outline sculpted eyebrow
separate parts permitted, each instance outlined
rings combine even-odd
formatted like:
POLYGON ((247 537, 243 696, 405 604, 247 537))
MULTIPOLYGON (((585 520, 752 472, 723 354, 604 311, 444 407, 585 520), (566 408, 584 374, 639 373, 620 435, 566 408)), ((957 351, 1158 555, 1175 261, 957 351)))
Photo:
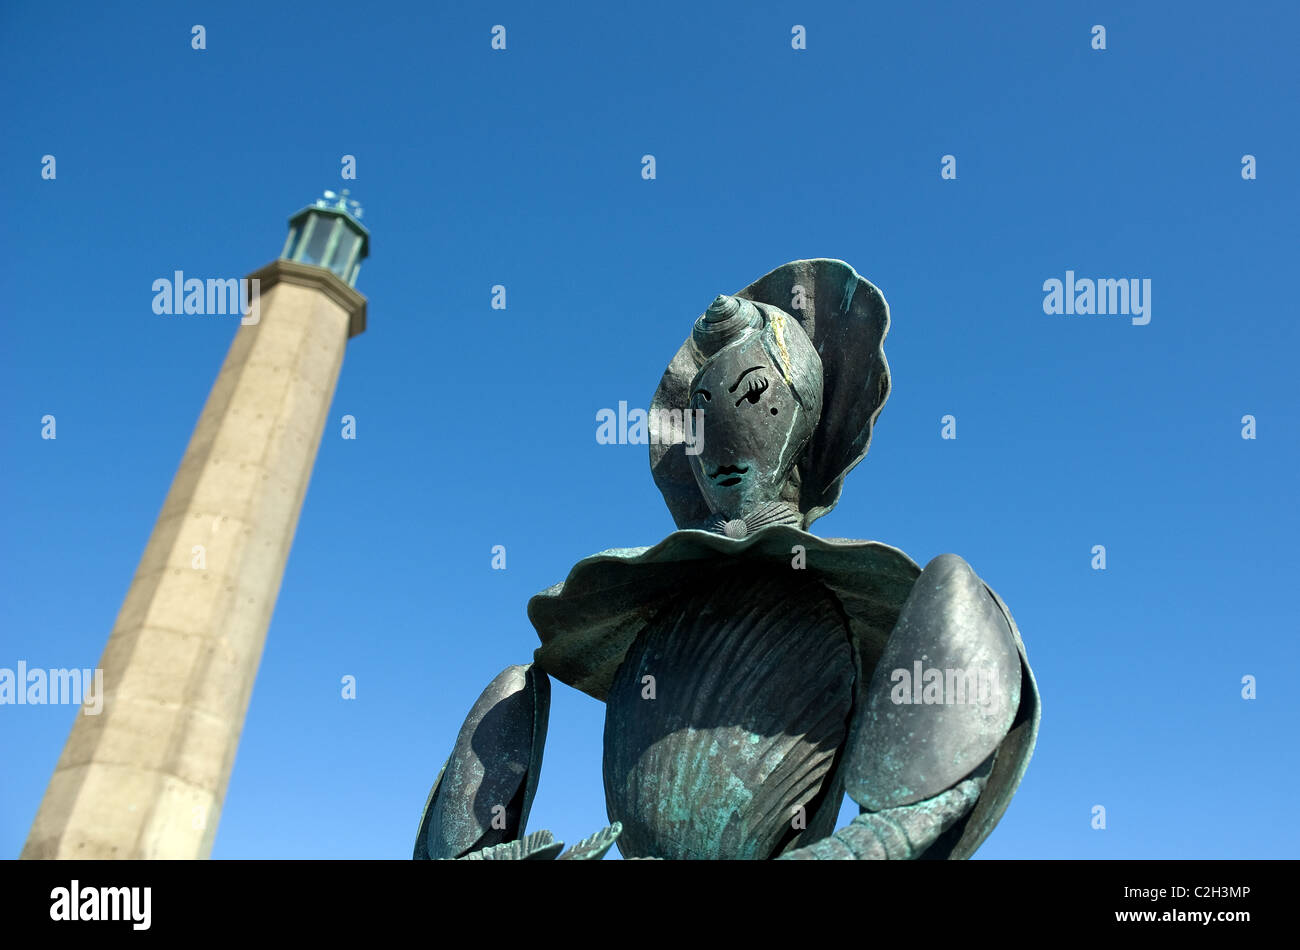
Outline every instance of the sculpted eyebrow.
POLYGON ((729 388, 728 393, 734 393, 741 382, 747 374, 756 370, 764 368, 763 366, 755 366, 747 369, 742 372, 734 384, 729 388))

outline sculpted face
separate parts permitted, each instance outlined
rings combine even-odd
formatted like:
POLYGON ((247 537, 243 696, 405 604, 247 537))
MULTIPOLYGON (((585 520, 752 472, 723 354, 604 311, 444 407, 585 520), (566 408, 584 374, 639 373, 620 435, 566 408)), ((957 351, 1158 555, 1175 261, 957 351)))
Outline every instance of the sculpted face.
MULTIPOLYGON (((701 369, 691 384, 690 409, 702 412, 704 435, 702 452, 690 457, 692 471, 710 510, 729 519, 742 518, 764 505, 781 500, 782 491, 818 420, 795 396, 778 359, 768 352, 762 329, 751 329, 740 339, 720 349, 701 369)), ((821 378, 816 379, 819 409, 821 378)), ((802 332, 791 319, 790 326, 802 336, 802 332)))

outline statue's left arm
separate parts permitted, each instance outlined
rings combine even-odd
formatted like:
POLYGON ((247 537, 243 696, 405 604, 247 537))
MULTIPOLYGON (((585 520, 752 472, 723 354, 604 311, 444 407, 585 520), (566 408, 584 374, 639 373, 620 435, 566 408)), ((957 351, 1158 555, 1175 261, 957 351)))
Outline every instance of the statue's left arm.
POLYGON ((1016 638, 1002 605, 962 558, 947 553, 932 560, 916 581, 864 693, 860 693, 842 763, 846 791, 863 813, 832 835, 780 856, 786 859, 910 859, 919 857, 971 813, 986 790, 999 750, 1017 718, 1022 700, 1022 661, 1016 638))

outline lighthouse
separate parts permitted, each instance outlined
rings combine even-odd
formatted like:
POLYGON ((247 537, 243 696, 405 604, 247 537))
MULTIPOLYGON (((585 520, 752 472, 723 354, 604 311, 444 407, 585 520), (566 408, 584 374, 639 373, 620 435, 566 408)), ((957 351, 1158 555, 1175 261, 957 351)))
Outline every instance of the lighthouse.
POLYGON ((282 256, 247 277, 257 296, 257 317, 242 319, 192 434, 102 654, 103 704, 98 716, 78 714, 21 853, 21 858, 174 859, 209 857, 275 602, 348 342, 366 327, 366 299, 353 286, 370 244, 358 202, 330 192, 291 217, 282 256))

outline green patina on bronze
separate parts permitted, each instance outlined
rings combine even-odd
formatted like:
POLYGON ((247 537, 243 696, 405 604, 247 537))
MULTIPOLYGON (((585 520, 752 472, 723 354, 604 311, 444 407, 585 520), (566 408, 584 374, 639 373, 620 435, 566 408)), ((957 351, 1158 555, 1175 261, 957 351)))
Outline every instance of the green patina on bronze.
POLYGON ((984 841, 1005 811, 1033 752, 1041 706, 1019 632, 1004 603, 959 556, 942 554, 923 569, 899 550, 873 541, 817 538, 807 528, 837 503, 846 474, 864 457, 890 384, 883 348, 890 313, 880 292, 841 261, 807 260, 784 265, 735 295, 716 297, 672 360, 650 405, 651 468, 679 529, 652 548, 613 548, 577 563, 566 580, 531 599, 527 610, 541 641, 532 665, 507 669, 476 703, 429 798, 417 837, 416 858, 599 859, 614 842, 628 858, 965 859, 984 841), (548 832, 524 833, 546 732, 549 675, 606 703, 605 784, 610 826, 565 852, 548 832), (863 813, 837 832, 834 823, 846 792, 863 813), (696 422, 669 437, 673 417, 696 422), (916 687, 899 685, 915 672, 916 687))

